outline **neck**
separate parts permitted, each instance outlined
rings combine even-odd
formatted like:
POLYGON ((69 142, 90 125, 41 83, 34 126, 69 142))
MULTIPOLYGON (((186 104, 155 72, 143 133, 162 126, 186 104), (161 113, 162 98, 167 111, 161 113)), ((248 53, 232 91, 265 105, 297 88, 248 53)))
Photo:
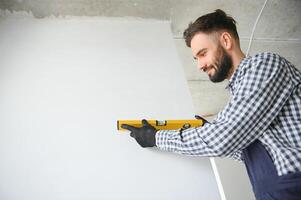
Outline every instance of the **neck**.
POLYGON ((240 50, 236 50, 238 51, 232 53, 232 55, 230 55, 232 60, 233 64, 228 75, 227 79, 229 80, 237 68, 240 63, 243 59, 244 58, 246 57, 244 53, 239 49, 240 50))

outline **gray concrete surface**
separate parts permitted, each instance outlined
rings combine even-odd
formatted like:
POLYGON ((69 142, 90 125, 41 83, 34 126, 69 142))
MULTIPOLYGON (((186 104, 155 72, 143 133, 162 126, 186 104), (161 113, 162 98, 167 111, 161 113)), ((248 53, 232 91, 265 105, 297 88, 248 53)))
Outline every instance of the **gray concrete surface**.
MULTIPOLYGON (((118 17, 125 17, 129 16, 133 17, 169 20, 172 22, 172 27, 175 37, 182 37, 182 33, 188 23, 192 21, 199 16, 215 9, 220 8, 231 14, 238 21, 238 28, 241 38, 249 38, 253 24, 265 0, 254 0, 256 1, 242 0, 239 1, 235 0, 0 0, 0 9, 7 9, 11 11, 23 11, 32 12, 35 17, 41 18, 53 15, 56 16, 64 16, 68 15, 75 16, 95 16, 118 17)), ((301 18, 301 0, 269 0, 262 15, 262 20, 259 21, 255 36, 259 38, 269 39, 273 38, 280 39, 300 39, 301 27, 299 26, 301 18)))

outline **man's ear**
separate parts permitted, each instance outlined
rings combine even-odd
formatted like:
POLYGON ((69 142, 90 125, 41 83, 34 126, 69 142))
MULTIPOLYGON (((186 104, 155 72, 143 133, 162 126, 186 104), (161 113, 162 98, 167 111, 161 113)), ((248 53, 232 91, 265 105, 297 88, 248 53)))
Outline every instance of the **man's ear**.
POLYGON ((225 48, 223 49, 230 50, 233 46, 233 38, 229 32, 222 32, 220 36, 220 44, 225 48))

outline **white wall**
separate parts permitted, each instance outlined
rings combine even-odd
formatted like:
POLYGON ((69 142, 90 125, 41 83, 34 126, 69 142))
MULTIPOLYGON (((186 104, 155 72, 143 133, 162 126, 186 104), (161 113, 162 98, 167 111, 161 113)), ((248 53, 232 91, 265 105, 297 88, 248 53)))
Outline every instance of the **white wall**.
POLYGON ((75 199, 108 199, 151 200, 200 199, 213 200, 220 199, 215 179, 208 158, 189 157, 158 151, 154 149, 141 149, 128 134, 116 132, 116 119, 136 119, 143 118, 172 119, 193 118, 194 110, 186 82, 177 57, 168 22, 152 21, 103 20, 96 18, 37 19, 26 16, 13 15, 0 16, 0 180, 0 199, 6 200, 75 199))

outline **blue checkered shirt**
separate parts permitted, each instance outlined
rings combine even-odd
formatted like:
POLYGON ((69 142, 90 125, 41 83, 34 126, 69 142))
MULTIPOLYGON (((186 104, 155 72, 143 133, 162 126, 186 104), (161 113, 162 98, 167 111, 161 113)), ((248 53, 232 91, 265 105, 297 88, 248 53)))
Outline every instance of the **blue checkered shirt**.
POLYGON ((261 53, 243 59, 231 77, 227 88, 231 93, 231 99, 223 110, 219 112, 216 119, 210 124, 206 124, 202 127, 192 128, 183 131, 177 130, 162 130, 157 132, 156 137, 156 144, 159 149, 189 155, 216 157, 230 157, 238 160, 243 161, 242 150, 257 139, 262 143, 270 155, 277 170, 279 176, 290 173, 301 171, 301 73, 292 64, 282 57, 273 53, 261 53))

